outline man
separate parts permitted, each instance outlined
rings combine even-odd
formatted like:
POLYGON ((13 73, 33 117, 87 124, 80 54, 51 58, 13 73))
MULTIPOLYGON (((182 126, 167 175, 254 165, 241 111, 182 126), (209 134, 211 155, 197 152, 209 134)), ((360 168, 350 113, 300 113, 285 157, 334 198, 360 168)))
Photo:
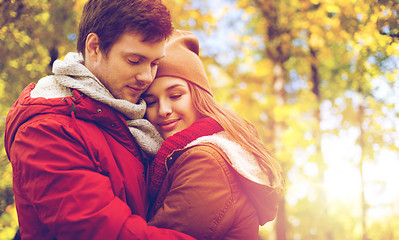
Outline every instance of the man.
POLYGON ((13 168, 13 183, 15 199, 22 239, 192 239, 188 236, 171 230, 149 227, 144 220, 147 211, 146 194, 146 157, 154 155, 163 141, 152 125, 146 120, 142 119, 145 112, 145 102, 139 98, 155 77, 158 62, 164 55, 165 42, 173 30, 169 13, 159 0, 89 0, 85 5, 80 24, 77 48, 81 54, 69 53, 63 61, 55 61, 53 68, 54 75, 48 76, 27 87, 12 107, 7 117, 5 141, 6 151, 13 168))

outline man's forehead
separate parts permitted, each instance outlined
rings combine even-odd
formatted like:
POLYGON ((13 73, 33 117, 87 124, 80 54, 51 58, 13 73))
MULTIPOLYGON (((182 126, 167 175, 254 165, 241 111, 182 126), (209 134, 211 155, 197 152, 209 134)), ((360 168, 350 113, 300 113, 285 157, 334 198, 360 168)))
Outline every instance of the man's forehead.
POLYGON ((134 33, 124 33, 120 38, 114 45, 113 48, 116 47, 125 55, 129 55, 134 56, 151 59, 161 59, 165 54, 165 49, 166 39, 158 42, 146 42, 142 41, 142 37, 134 33))

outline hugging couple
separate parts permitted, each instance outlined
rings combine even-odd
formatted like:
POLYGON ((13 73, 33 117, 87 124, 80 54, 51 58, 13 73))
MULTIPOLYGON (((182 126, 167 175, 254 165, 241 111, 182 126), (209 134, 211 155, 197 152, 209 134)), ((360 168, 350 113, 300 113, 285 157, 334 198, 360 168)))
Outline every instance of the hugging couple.
POLYGON ((53 73, 26 87, 8 113, 6 124, 5 148, 13 169, 13 187, 21 239, 258 239, 259 226, 274 219, 284 182, 279 164, 269 153, 261 142, 253 125, 215 101, 203 66, 200 60, 198 39, 192 33, 173 29, 169 12, 160 0, 89 0, 85 5, 80 22, 76 53, 68 53, 63 61, 57 60, 53 66, 53 73))

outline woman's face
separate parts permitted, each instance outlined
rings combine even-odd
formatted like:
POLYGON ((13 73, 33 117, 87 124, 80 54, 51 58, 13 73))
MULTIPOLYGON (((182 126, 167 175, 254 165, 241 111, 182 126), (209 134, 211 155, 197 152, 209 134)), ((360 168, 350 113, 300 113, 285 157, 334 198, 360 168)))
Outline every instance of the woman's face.
POLYGON ((142 97, 143 97, 147 104, 146 117, 156 128, 165 139, 170 136, 189 127, 193 123, 200 118, 200 115, 193 105, 189 88, 187 82, 179 78, 166 76, 164 77, 156 78, 142 97))

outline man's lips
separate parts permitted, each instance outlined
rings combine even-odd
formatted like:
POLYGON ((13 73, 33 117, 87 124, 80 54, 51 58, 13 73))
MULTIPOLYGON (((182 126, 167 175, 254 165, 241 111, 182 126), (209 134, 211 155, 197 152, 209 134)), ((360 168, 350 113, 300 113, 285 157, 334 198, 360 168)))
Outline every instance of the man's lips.
POLYGON ((147 89, 145 88, 133 86, 126 86, 131 90, 132 90, 136 92, 143 92, 147 89))

